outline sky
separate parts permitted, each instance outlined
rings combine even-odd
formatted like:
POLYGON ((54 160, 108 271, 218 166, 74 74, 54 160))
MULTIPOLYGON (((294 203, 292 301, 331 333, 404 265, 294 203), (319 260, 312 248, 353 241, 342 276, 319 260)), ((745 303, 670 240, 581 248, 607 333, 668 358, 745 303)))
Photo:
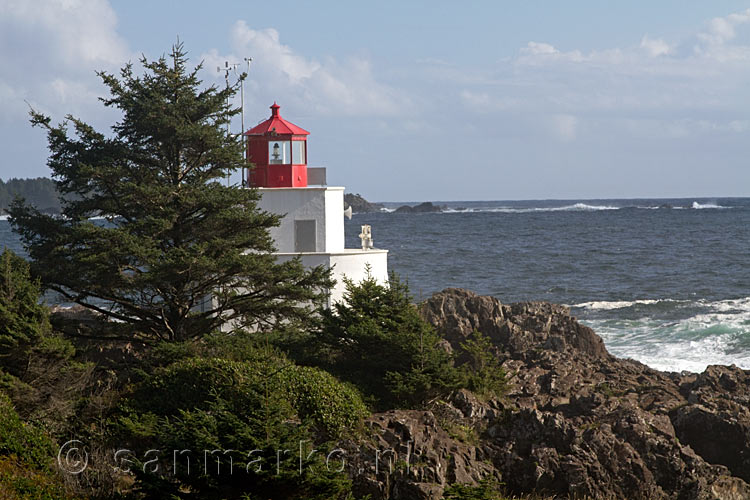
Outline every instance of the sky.
MULTIPOLYGON (((267 118, 275 100, 285 118, 311 132, 308 141, 309 165, 327 167, 329 185, 341 185, 374 201, 646 198, 750 196, 750 2, 680 0, 612 2, 470 1, 286 2, 206 1, 0 0, 0 178, 49 176, 45 133, 28 125, 29 106, 50 115, 55 123, 71 113, 106 132, 119 115, 99 102, 107 93, 95 71, 115 72, 127 62, 161 57, 179 38, 194 64, 204 63, 200 75, 206 85, 224 85, 224 74, 216 69, 227 61, 247 70, 244 58, 252 58, 245 90, 245 129, 267 118)), ((232 126, 232 133, 241 132, 240 118, 232 126)))

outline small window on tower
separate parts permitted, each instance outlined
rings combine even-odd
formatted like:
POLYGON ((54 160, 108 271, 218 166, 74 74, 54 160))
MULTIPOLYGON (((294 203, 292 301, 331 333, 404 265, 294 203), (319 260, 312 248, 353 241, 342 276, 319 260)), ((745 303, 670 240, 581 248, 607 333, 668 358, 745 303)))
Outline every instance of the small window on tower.
POLYGON ((269 164, 289 164, 291 159, 290 152, 290 141, 273 141, 269 143, 269 164))
POLYGON ((292 164, 298 165, 302 165, 306 164, 306 141, 292 141, 292 164))

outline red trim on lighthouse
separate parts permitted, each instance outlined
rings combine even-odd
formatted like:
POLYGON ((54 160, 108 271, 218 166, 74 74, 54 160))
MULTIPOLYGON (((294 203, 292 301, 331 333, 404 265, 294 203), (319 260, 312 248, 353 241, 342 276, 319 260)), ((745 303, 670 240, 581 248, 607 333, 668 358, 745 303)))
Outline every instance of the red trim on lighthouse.
POLYGON ((258 125, 249 130, 245 134, 246 136, 263 135, 270 133, 274 130, 276 134, 283 135, 309 135, 309 132, 295 125, 281 117, 279 112, 280 106, 276 102, 269 108, 273 111, 271 117, 258 125))
MULTIPOLYGON (((309 132, 282 118, 279 112, 280 107, 275 101, 271 108, 271 117, 244 133, 247 138, 247 159, 255 165, 248 172, 248 182, 250 186, 271 188, 278 187, 307 187, 307 148, 306 139, 309 132), (303 156, 300 163, 291 163, 295 158, 290 158, 289 163, 281 164, 277 162, 271 163, 269 156, 269 149, 271 143, 288 141, 293 148, 291 141, 304 141, 303 156)), ((295 154, 290 150, 291 156, 295 154)))

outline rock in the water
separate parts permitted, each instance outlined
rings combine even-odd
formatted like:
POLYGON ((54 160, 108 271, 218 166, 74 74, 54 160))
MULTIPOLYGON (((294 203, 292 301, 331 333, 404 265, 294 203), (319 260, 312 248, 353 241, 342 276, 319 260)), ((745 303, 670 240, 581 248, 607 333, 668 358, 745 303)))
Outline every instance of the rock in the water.
POLYGON ((444 207, 438 206, 430 202, 425 202, 412 206, 408 205, 404 205, 399 207, 394 211, 397 213, 423 213, 440 212, 444 210, 444 207))
POLYGON ((378 212, 383 208, 383 204, 373 203, 368 201, 359 194, 344 193, 344 202, 345 208, 350 207, 354 213, 361 213, 378 212))

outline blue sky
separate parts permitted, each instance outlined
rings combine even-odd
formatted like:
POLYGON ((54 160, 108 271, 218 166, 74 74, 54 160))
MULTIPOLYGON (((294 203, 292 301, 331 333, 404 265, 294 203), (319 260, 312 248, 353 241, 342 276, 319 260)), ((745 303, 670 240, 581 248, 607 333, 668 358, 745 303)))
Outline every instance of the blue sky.
POLYGON ((105 91, 93 73, 100 69, 113 71, 142 54, 152 59, 168 51, 179 35, 194 62, 204 61, 205 84, 224 84, 216 65, 254 58, 246 88, 246 126, 265 119, 274 100, 282 106, 282 115, 311 132, 309 143, 310 164, 328 166, 328 182, 382 201, 579 198, 750 196, 750 2, 721 1, 551 2, 249 2, 58 0, 0 0, 0 112, 1 179, 48 175, 44 134, 28 125, 26 102, 59 120, 70 112, 104 129, 118 117, 96 101, 105 91))

